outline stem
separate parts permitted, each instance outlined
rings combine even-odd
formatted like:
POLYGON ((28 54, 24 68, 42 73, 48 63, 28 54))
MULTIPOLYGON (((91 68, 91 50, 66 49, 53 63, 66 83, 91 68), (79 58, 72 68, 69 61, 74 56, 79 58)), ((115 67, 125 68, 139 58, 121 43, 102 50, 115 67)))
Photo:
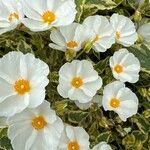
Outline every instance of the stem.
POLYGON ((141 71, 144 72, 149 73, 150 75, 150 70, 146 70, 145 68, 141 68, 141 71))
POLYGON ((76 58, 76 59, 80 57, 84 52, 85 50, 83 49, 80 53, 79 52, 75 58, 76 58))

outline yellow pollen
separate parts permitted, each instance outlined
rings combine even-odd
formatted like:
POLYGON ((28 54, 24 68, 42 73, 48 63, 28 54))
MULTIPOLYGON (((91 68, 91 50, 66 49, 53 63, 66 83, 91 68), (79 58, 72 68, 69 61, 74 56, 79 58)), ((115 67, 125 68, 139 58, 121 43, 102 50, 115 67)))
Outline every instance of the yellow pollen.
POLYGON ((20 79, 21 80, 17 80, 14 85, 14 88, 16 92, 20 95, 22 95, 30 91, 31 89, 30 84, 28 80, 20 79))
POLYGON ((68 48, 74 48, 78 46, 77 42, 73 41, 71 41, 66 44, 68 48))
POLYGON ((96 36, 94 40, 94 42, 96 42, 100 40, 101 38, 99 34, 96 34, 96 36))
POLYGON ((119 40, 121 36, 120 32, 118 30, 116 33, 116 39, 119 40))
POLYGON ((115 98, 112 98, 110 101, 110 106, 114 108, 118 108, 120 105, 120 100, 115 98))
POLYGON ((15 12, 14 12, 10 14, 8 18, 8 19, 10 22, 14 20, 12 19, 17 19, 18 20, 19 19, 19 15, 15 12))
POLYGON ((39 116, 32 119, 32 127, 37 130, 43 129, 47 124, 47 123, 44 118, 43 116, 39 116))
POLYGON ((43 13, 42 18, 44 22, 49 24, 53 23, 56 19, 56 18, 55 14, 51 11, 47 11, 43 13))
POLYGON ((79 145, 76 141, 73 141, 69 142, 68 146, 68 150, 79 150, 80 149, 79 145))
POLYGON ((71 82, 72 86, 76 88, 78 88, 82 86, 83 85, 83 81, 81 77, 74 77, 71 82))
POLYGON ((114 71, 118 73, 118 74, 123 72, 123 67, 121 65, 117 64, 114 68, 114 71))

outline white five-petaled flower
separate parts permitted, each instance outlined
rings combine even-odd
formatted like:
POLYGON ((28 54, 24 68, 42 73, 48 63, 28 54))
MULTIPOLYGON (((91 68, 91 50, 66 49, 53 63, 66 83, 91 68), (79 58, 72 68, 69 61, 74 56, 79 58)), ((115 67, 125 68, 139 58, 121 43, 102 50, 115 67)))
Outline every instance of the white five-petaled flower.
POLYGON ((29 108, 26 109, 22 112, 17 114, 12 117, 8 118, 8 122, 9 126, 8 131, 8 137, 10 138, 12 146, 16 150, 56 150, 64 127, 63 123, 59 117, 57 117, 55 111, 53 111, 50 107, 49 102, 45 101, 42 104, 36 108, 29 109, 29 108))
POLYGON ((95 15, 97 16, 92 16, 88 17, 84 20, 83 25, 85 26, 86 32, 87 32, 92 35, 91 37, 91 41, 93 38, 94 43, 93 45, 93 49, 97 52, 104 52, 112 46, 115 42, 115 38, 113 33, 113 29, 112 26, 106 17, 102 16, 101 16, 95 15))
POLYGON ((79 51, 82 47, 83 49, 84 44, 88 38, 88 36, 87 32, 85 32, 84 28, 85 27, 80 24, 76 23, 73 23, 67 26, 61 27, 52 31, 50 37, 50 39, 55 43, 50 43, 49 45, 51 48, 63 51, 67 51, 65 50, 69 49, 76 51, 79 51))
POLYGON ((89 150, 89 136, 87 132, 81 127, 77 127, 67 126, 64 128, 64 132, 62 134, 58 148, 58 150, 89 150))
POLYGON ((21 22, 24 17, 24 15, 22 9, 21 2, 20 4, 19 0, 0 0, 0 34, 2 34, 8 31, 10 31, 16 28, 21 22))
POLYGON ((147 24, 144 24, 139 27, 138 31, 137 31, 140 36, 142 36, 143 39, 145 43, 150 44, 150 23, 145 23, 147 24))
POLYGON ((111 145, 109 145, 105 142, 100 142, 100 143, 94 146, 92 150, 111 150, 113 149, 109 146, 111 145))
POLYGON ((137 39, 138 38, 135 27, 134 23, 127 17, 126 17, 122 15, 117 14, 113 14, 110 19, 110 23, 111 23, 114 30, 114 35, 116 39, 116 42, 122 44, 122 45, 127 47, 133 45, 137 39))
POLYGON ((75 8, 76 6, 74 0, 30 0, 32 1, 26 0, 22 0, 23 9, 25 14, 28 17, 23 20, 24 25, 28 27, 31 30, 36 32, 37 31, 44 31, 50 29, 51 27, 55 27, 68 25, 72 23, 74 21, 76 13, 76 9, 75 8))
POLYGON ((120 50, 115 52, 114 54, 110 59, 110 66, 112 70, 113 74, 113 76, 117 79, 118 79, 123 82, 128 82, 133 83, 137 82, 139 78, 140 64, 139 60, 131 53, 126 49, 120 49, 120 50))
POLYGON ((11 116, 22 111, 23 110, 27 107, 31 108, 36 107, 42 103, 45 97, 45 87, 48 83, 50 81, 46 78, 49 72, 49 68, 47 64, 40 60, 35 58, 33 54, 29 54, 29 53, 25 55, 23 53, 19 52, 9 52, 9 53, 3 56, 0 60, 0 92, 0 116, 11 116))
POLYGON ((101 77, 99 77, 97 72, 94 69, 91 62, 86 60, 78 61, 80 60, 74 60, 70 63, 66 63, 60 68, 59 73, 59 84, 57 88, 58 92, 62 97, 67 98, 78 101, 81 103, 86 103, 92 100, 93 97, 96 93, 101 87, 102 85, 102 81, 101 77))
POLYGON ((123 121, 126 121, 128 117, 132 117, 131 116, 136 114, 138 109, 138 100, 137 96, 128 88, 124 86, 126 85, 122 82, 118 81, 114 81, 114 82, 107 85, 104 88, 103 94, 102 103, 103 106, 105 111, 109 110, 110 111, 112 110, 116 112, 123 121))

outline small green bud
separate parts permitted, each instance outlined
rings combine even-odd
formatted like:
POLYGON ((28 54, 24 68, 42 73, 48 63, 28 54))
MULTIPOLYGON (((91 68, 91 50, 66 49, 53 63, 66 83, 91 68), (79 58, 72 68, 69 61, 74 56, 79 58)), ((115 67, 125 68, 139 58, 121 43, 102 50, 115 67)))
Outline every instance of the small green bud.
POLYGON ((144 39, 142 35, 138 34, 138 38, 136 42, 140 44, 143 43, 144 39))
POLYGON ((76 51, 69 49, 68 48, 65 52, 65 57, 67 61, 71 61, 72 59, 76 57, 76 51))
POLYGON ((105 128, 109 128, 107 120, 105 117, 102 117, 99 122, 99 124, 100 126, 105 128))
POLYGON ((137 10, 136 10, 133 17, 135 22, 137 22, 141 21, 142 17, 141 13, 137 10))
POLYGON ((64 114, 66 110, 67 105, 68 107, 68 102, 65 100, 61 101, 59 101, 55 102, 54 106, 53 107, 58 114, 63 115, 64 115, 64 114))

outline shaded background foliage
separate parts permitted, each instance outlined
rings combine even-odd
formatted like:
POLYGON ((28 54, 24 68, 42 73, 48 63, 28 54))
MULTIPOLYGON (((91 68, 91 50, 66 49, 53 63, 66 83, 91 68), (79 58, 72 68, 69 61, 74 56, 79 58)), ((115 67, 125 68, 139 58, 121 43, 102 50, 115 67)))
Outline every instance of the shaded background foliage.
MULTIPOLYGON (((47 89, 46 99, 51 102, 51 106, 62 119, 64 123, 70 124, 76 126, 80 126, 84 127, 90 136, 91 147, 98 143, 102 141, 107 141, 111 145, 113 149, 120 150, 150 150, 150 139, 149 135, 150 131, 150 45, 141 44, 139 40, 134 46, 127 48, 127 49, 136 55, 139 59, 141 63, 142 68, 140 74, 140 80, 135 84, 130 84, 128 83, 125 85, 132 89, 132 91, 136 93, 139 99, 139 107, 138 114, 128 119, 127 122, 122 122, 117 115, 113 112, 105 112, 101 106, 100 108, 97 104, 93 104, 88 110, 81 110, 72 102, 59 96, 56 89, 58 84, 58 72, 61 66, 66 62, 64 53, 50 48, 49 49, 48 45, 50 41, 49 37, 50 31, 43 32, 39 32, 35 33, 30 31, 21 24, 16 30, 4 34, 0 36, 0 57, 11 51, 20 51, 24 53, 32 53, 38 58, 42 60, 48 64, 50 68, 50 72, 49 77, 50 82, 47 89)), ((82 23, 82 22, 87 16, 96 14, 108 16, 108 19, 114 12, 130 17, 135 23, 138 29, 140 20, 143 18, 148 22, 150 22, 150 9, 149 0, 75 0, 77 5, 78 12, 76 18, 76 22, 82 23)), ((122 46, 115 43, 107 52, 103 53, 95 53, 92 49, 88 54, 84 53, 75 59, 87 59, 93 62, 94 68, 98 71, 99 75, 103 78, 103 87, 107 84, 115 80, 112 75, 111 69, 109 67, 109 57, 122 46)), ((3 129, 0 129, 0 150, 12 150, 10 142, 7 137, 7 128, 3 129)), ((102 95, 103 88, 98 91, 98 95, 102 95)))

